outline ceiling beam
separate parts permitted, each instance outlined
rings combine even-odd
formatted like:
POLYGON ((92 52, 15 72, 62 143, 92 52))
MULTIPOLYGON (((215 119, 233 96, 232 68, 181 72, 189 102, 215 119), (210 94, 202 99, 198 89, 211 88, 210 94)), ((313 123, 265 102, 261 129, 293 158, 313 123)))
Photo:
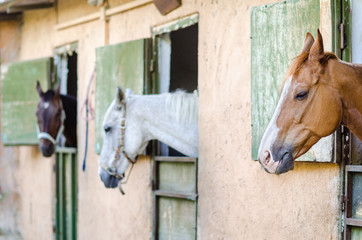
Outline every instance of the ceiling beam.
POLYGON ((20 20, 22 16, 22 14, 20 13, 16 13, 8 14, 4 12, 3 12, 1 13, 0 14, 0 21, 7 21, 20 20))
POLYGON ((29 10, 42 9, 47 8, 51 8, 55 5, 54 4, 53 2, 46 2, 42 3, 35 4, 23 5, 13 5, 7 8, 7 13, 16 13, 29 10))

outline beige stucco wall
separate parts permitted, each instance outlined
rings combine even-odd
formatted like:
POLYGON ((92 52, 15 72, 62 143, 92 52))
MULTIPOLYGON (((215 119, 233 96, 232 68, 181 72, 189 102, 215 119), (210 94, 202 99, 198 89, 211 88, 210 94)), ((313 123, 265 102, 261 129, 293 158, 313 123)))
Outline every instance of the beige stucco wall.
MULTIPOLYGON (((19 215, 20 203, 20 195, 18 178, 19 160, 18 147, 4 147, 0 137, 0 239, 4 238, 9 239, 13 238, 16 239, 20 237, 20 230, 19 225, 20 219, 19 215)), ((16 21, 5 21, 0 23, 0 63, 15 61, 19 58, 20 47, 19 49, 20 37, 20 24, 16 21)), ((2 90, 0 91, 0 99, 1 97, 2 90)), ((0 119, 0 127, 1 125, 1 117, 0 119)), ((0 106, 0 112, 1 110, 1 104, 0 106)))
MULTIPOLYGON (((198 237, 205 240, 214 239, 337 239, 339 167, 335 164, 297 163, 292 172, 279 176, 267 174, 257 162, 251 160, 250 93, 250 7, 273 2, 275 0, 241 0, 220 1, 182 0, 182 7, 165 16, 160 15, 152 3, 111 17, 109 23, 109 39, 105 39, 105 23, 101 20, 92 21, 62 30, 57 30, 53 27, 58 23, 93 12, 88 6, 82 11, 82 4, 72 5, 70 10, 65 3, 56 15, 55 9, 30 11, 25 13, 21 33, 21 60, 52 56, 54 48, 70 42, 78 41, 78 99, 80 106, 84 100, 86 87, 95 63, 95 48, 104 45, 107 40, 111 44, 152 36, 150 28, 196 12, 200 13, 199 32, 199 91, 200 95, 199 110, 199 172, 198 237)), ((98 176, 98 156, 94 151, 94 121, 90 122, 90 130, 87 168, 85 172, 81 172, 81 162, 84 152, 85 134, 85 122, 79 117, 78 128, 79 159, 78 166, 79 196, 78 213, 78 239, 150 239, 152 231, 152 202, 150 185, 151 163, 148 158, 143 158, 136 164, 129 182, 124 189, 127 195, 121 196, 117 189, 105 189, 98 176)), ((25 239, 52 239, 53 197, 54 174, 52 170, 54 159, 46 159, 41 157, 36 147, 21 147, 20 153, 21 233, 25 239)))

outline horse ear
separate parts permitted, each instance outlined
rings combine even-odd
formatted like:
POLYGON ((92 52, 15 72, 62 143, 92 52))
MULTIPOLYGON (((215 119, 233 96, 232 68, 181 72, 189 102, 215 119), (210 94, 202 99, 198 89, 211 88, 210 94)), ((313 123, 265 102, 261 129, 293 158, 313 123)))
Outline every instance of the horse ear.
POLYGON ((305 41, 304 44, 302 51, 302 53, 309 52, 314 42, 314 39, 312 35, 308 32, 306 35, 305 41))
POLYGON ((317 33, 318 34, 316 40, 313 44, 310 50, 309 57, 310 60, 313 61, 318 61, 322 59, 324 55, 323 39, 321 34, 319 30, 318 28, 317 33))
POLYGON ((119 107, 124 104, 125 100, 125 95, 121 87, 117 87, 117 92, 116 96, 117 104, 119 107))
POLYGON ((42 97, 44 94, 41 88, 39 81, 37 81, 36 85, 36 89, 39 95, 39 97, 42 97))
POLYGON ((60 84, 58 83, 54 90, 56 96, 59 96, 60 94, 60 84))

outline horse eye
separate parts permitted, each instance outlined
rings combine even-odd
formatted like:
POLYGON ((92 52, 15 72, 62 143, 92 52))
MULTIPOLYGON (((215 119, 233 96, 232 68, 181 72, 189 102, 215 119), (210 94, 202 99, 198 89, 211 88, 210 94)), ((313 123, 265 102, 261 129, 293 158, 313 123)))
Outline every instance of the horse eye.
POLYGON ((105 133, 109 133, 111 131, 111 127, 105 127, 104 129, 105 133))
POLYGON ((303 92, 299 92, 295 97, 295 99, 299 100, 303 100, 304 99, 308 96, 308 92, 306 91, 301 91, 303 92))

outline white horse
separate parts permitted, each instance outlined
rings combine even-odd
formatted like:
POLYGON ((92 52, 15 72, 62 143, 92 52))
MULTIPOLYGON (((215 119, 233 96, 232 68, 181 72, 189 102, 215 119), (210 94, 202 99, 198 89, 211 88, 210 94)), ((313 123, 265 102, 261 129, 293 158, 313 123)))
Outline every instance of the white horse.
POLYGON ((99 166, 99 175, 106 188, 114 188, 118 186, 123 194, 120 184, 129 165, 135 163, 138 155, 143 154, 148 142, 155 139, 160 141, 166 144, 187 156, 194 157, 198 157, 198 96, 196 91, 192 94, 180 91, 156 95, 134 95, 131 90, 127 89, 125 93, 118 87, 116 98, 109 107, 105 115, 103 123, 104 134, 99 166))

